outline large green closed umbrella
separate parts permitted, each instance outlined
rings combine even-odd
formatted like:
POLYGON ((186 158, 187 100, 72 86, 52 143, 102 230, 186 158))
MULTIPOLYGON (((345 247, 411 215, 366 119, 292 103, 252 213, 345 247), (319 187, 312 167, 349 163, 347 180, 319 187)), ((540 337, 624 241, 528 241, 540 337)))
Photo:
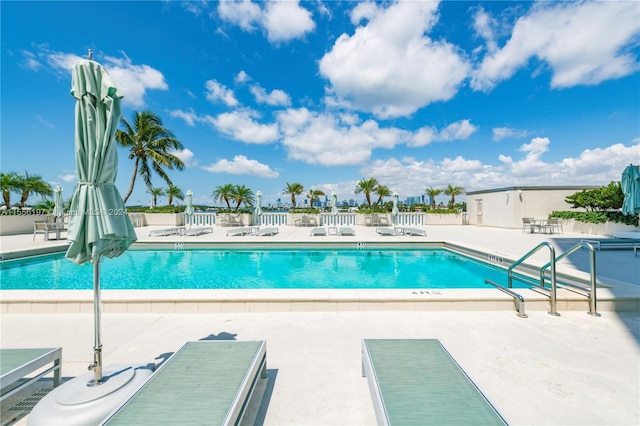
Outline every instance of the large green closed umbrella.
POLYGON ((63 221, 64 212, 63 208, 62 189, 60 185, 56 185, 54 192, 54 204, 53 215, 55 219, 59 218, 63 221))
POLYGON ((640 214, 640 166, 635 166, 631 164, 623 171, 621 181, 621 188, 624 194, 624 199, 622 207, 622 213, 626 215, 631 215, 640 214))
POLYGON ((75 149, 77 172, 79 181, 72 197, 68 235, 71 244, 66 253, 67 258, 78 264, 82 264, 89 261, 93 263, 95 335, 94 362, 90 367, 94 370, 94 384, 102 384, 102 367, 100 333, 100 282, 99 263, 103 256, 111 258, 121 255, 136 239, 135 230, 128 216, 121 196, 115 184, 117 172, 117 155, 115 134, 121 115, 121 96, 105 69, 99 63, 89 60, 80 60, 74 66, 72 74, 72 85, 71 94, 76 99, 75 116, 75 149))

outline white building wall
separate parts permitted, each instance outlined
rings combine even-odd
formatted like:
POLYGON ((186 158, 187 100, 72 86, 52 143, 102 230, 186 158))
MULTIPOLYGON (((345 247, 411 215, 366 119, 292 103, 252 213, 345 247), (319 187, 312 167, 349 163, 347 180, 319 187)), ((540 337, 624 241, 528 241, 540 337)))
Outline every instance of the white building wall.
POLYGON ((508 228, 522 228, 522 217, 533 217, 537 219, 546 219, 552 211, 566 211, 573 210, 569 204, 564 201, 566 197, 584 189, 594 189, 600 187, 511 187, 492 190, 471 192, 467 193, 467 206, 469 225, 488 226, 508 228))

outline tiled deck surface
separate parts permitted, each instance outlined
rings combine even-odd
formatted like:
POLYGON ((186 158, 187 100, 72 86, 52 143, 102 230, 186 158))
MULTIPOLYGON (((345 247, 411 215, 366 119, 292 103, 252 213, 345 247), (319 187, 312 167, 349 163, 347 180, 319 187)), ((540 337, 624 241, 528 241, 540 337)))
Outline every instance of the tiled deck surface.
MULTIPOLYGON (((130 362, 147 363, 164 354, 177 350, 185 341, 209 338, 266 339, 269 380, 261 385, 265 391, 261 406, 257 408, 257 423, 273 425, 308 425, 375 424, 375 419, 366 379, 361 377, 360 348, 362 338, 438 338, 510 424, 603 424, 640 424, 640 315, 636 312, 602 311, 601 318, 588 315, 582 310, 560 311, 560 317, 549 316, 544 310, 528 310, 529 319, 518 318, 512 309, 483 311, 462 309, 435 311, 369 310, 258 312, 166 313, 162 312, 134 313, 106 312, 102 318, 102 336, 105 364, 130 362)), ((309 229, 283 227, 275 237, 227 237, 222 227, 198 237, 148 237, 149 228, 138 228, 140 240, 191 242, 241 240, 259 244, 263 241, 375 241, 392 238, 397 241, 449 241, 517 258, 542 241, 549 240, 562 251, 586 236, 578 234, 544 235, 524 234, 520 231, 466 226, 435 226, 427 228, 428 237, 379 237, 372 228, 356 227, 356 237, 309 237, 309 229)), ((63 376, 70 377, 84 373, 92 358, 93 318, 92 313, 20 313, 2 312, 0 326, 1 347, 63 347, 63 376)), ((640 287, 640 256, 634 257, 633 250, 609 250, 597 253, 598 278, 604 283, 625 288, 626 293, 640 287)), ((30 235, 1 237, 0 249, 3 253, 60 243, 36 241, 30 235)), ((565 267, 585 271, 587 261, 572 257, 574 263, 565 267)), ((543 263, 546 259, 542 252, 536 259, 543 263)))

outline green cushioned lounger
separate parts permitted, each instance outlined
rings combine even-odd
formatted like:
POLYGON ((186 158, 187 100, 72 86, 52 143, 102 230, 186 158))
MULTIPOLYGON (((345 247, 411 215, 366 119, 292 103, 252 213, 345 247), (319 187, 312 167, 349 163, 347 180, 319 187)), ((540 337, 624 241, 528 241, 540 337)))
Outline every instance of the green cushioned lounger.
POLYGON ((382 425, 423 425, 427 424, 442 425, 506 425, 505 421, 463 371, 437 339, 364 339, 362 346, 362 361, 363 373, 368 379, 378 423, 382 425))
POLYGON ((115 425, 233 425, 240 423, 259 378, 266 378, 266 341, 195 341, 186 343, 180 350, 170 357, 132 397, 106 420, 104 424, 115 425))
POLYGON ((62 348, 40 348, 18 349, 0 349, 0 400, 5 399, 51 372, 54 372, 53 387, 60 385, 60 369, 62 353, 62 348), (22 380, 30 374, 37 371, 39 372, 36 376, 26 380, 22 380), (52 365, 45 370, 39 371, 40 369, 47 366, 48 364, 52 365))

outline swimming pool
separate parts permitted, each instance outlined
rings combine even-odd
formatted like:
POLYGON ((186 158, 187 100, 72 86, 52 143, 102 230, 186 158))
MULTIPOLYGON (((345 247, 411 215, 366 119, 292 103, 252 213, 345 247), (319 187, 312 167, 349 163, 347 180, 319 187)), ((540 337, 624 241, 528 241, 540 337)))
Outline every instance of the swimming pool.
MULTIPOLYGON (((116 258, 104 260, 101 264, 101 288, 106 289, 146 289, 150 290, 183 289, 398 289, 487 288, 484 279, 491 279, 497 282, 506 282, 506 272, 502 269, 444 249, 367 249, 363 250, 341 249, 286 249, 193 249, 173 250, 165 249, 141 250, 133 249, 116 258)), ((59 254, 3 262, 0 271, 0 290, 72 290, 92 288, 92 264, 76 265, 59 254)))

